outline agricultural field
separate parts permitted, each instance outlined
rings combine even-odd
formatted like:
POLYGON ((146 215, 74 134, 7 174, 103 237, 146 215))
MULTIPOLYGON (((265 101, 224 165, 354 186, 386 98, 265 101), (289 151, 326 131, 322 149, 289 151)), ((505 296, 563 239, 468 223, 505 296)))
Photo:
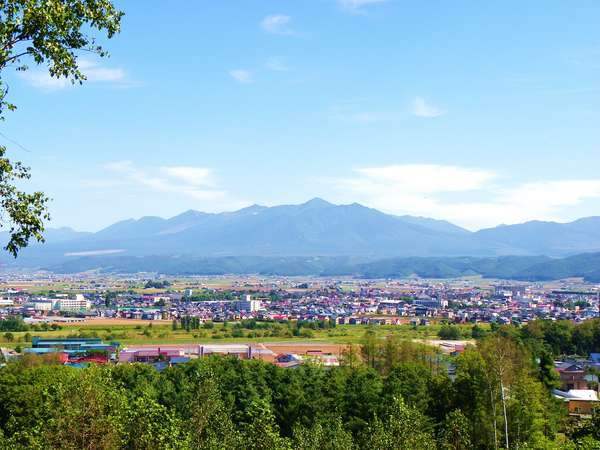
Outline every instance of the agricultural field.
MULTIPOLYGON (((174 329, 171 323, 164 321, 136 321, 118 320, 116 321, 91 321, 83 323, 61 325, 60 329, 44 331, 12 332, 8 339, 5 333, 0 335, 0 344, 7 347, 26 346, 33 336, 41 336, 45 338, 98 337, 108 341, 118 341, 122 346, 152 344, 174 345, 178 344, 223 343, 266 343, 270 342, 287 343, 306 342, 336 344, 350 344, 359 343, 367 330, 372 330, 377 338, 382 339, 391 335, 405 339, 435 343, 438 338, 439 325, 434 325, 414 327, 410 325, 386 325, 378 326, 356 325, 339 325, 335 328, 323 329, 314 329, 303 327, 295 337, 291 324, 283 323, 258 323, 255 329, 246 329, 235 323, 209 323, 196 330, 174 329)), ((459 326, 463 340, 469 340, 471 336, 471 325, 459 326)))

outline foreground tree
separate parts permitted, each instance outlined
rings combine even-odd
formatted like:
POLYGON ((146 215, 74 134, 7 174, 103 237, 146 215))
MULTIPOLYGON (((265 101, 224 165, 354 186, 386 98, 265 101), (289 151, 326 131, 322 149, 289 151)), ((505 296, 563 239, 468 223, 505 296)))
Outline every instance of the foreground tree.
POLYGON ((470 425, 468 420, 464 414, 459 410, 454 410, 447 415, 441 434, 441 445, 443 449, 452 450, 467 450, 472 448, 469 429, 470 425))
POLYGON ((250 406, 249 414, 251 421, 245 428, 243 436, 242 448, 252 450, 287 450, 291 449, 289 440, 280 436, 279 430, 269 403, 263 399, 257 399, 250 406))
MULTIPOLYGON (((503 442, 506 449, 510 448, 510 441, 508 411, 507 412, 508 397, 513 383, 517 378, 519 374, 523 374, 523 362, 525 358, 521 350, 514 341, 497 334, 488 337, 480 343, 479 348, 482 356, 486 364, 486 371, 492 397, 492 404, 494 411, 494 420, 496 421, 496 403, 493 398, 495 395, 499 395, 504 428, 504 437, 503 442)), ((495 433, 497 430, 497 425, 495 421, 494 428, 495 433)))
MULTIPOLYGON (((4 119, 5 110, 15 110, 16 106, 6 100, 9 89, 4 76, 6 69, 21 71, 29 70, 26 62, 30 61, 37 65, 47 65, 49 76, 69 79, 73 83, 82 83, 86 78, 77 61, 77 52, 86 51, 102 57, 108 55, 88 31, 104 31, 109 39, 120 30, 120 23, 123 13, 115 8, 110 0, 0 0, 0 120, 4 119)), ((6 155, 7 148, 0 145, 0 227, 9 227, 10 239, 5 248, 16 257, 20 249, 26 246, 32 238, 43 242, 44 221, 50 220, 47 207, 48 198, 41 192, 26 193, 16 186, 31 177, 29 169, 20 163, 11 161, 6 155)))
POLYGON ((489 359, 498 356, 482 354, 481 350, 497 352, 497 344, 471 347, 456 359, 456 377, 454 381, 444 375, 428 372, 428 365, 420 359, 396 364, 386 378, 367 366, 326 368, 311 364, 292 370, 263 362, 221 357, 199 359, 159 371, 148 365, 134 364, 76 369, 62 365, 58 359, 29 355, 0 369, 0 449, 172 449, 301 449, 340 450, 353 448, 378 449, 460 449, 469 448, 485 450, 504 447, 504 416, 507 422, 511 449, 554 449, 597 448, 600 426, 600 414, 586 421, 571 422, 562 403, 554 400, 538 376, 537 367, 528 352, 514 351, 515 360, 509 363, 516 371, 515 377, 504 377, 506 411, 504 415, 498 379, 490 374, 489 359), (421 377, 428 381, 413 388, 420 396, 429 390, 427 403, 411 396, 410 381, 421 377))
POLYGON ((136 431, 128 433, 128 437, 127 448, 137 450, 187 450, 190 446, 186 436, 182 435, 181 422, 172 411, 167 410, 167 408, 160 404, 151 396, 146 394, 135 398, 129 405, 127 428, 136 431))
MULTIPOLYGON (((125 392, 117 387, 110 376, 110 372, 101 367, 92 367, 80 372, 76 372, 65 382, 49 387, 50 395, 46 403, 46 407, 49 414, 48 420, 43 424, 36 423, 35 428, 41 430, 41 441, 46 448, 54 448, 78 450, 86 449, 91 450, 107 450, 123 448, 126 441, 127 433, 125 426, 128 416, 125 392)), ((138 448, 150 448, 142 446, 138 448)))
POLYGON ((190 417, 187 424, 189 435, 190 447, 196 449, 204 449, 209 450, 223 448, 236 449, 240 443, 239 433, 232 424, 230 417, 223 404, 216 382, 210 375, 201 379, 198 384, 193 387, 189 407, 190 417))
POLYGON ((309 428, 298 425, 294 427, 293 434, 293 448, 299 450, 349 450, 353 449, 353 441, 351 433, 344 429, 343 423, 339 417, 338 418, 325 420, 318 420, 309 428))
POLYGON ((363 434, 362 447, 374 450, 402 450, 406 449, 421 450, 432 450, 436 448, 435 441, 429 429, 429 425, 425 417, 417 409, 407 406, 401 398, 395 400, 388 413, 383 421, 376 417, 372 421, 363 434))

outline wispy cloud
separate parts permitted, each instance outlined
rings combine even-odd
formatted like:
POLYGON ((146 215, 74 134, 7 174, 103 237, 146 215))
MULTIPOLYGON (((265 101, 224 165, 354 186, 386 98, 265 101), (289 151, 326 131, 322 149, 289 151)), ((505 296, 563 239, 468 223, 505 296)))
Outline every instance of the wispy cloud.
POLYGON ((131 185, 155 191, 178 194, 200 200, 212 200, 221 199, 226 196, 226 192, 216 187, 213 178, 213 170, 209 168, 192 166, 177 166, 143 167, 138 167, 131 161, 115 161, 104 165, 105 169, 119 176, 122 182, 127 182, 131 185))
POLYGON ((277 58, 269 58, 265 64, 266 68, 272 71, 282 72, 289 71, 290 69, 291 68, 279 59, 277 58))
POLYGON ((364 14, 366 11, 366 7, 377 4, 385 3, 389 0, 337 0, 339 6, 345 11, 354 14, 364 14))
POLYGON ((213 173, 212 169, 203 167, 183 166, 164 166, 159 168, 161 172, 168 176, 182 181, 190 185, 197 186, 205 186, 210 187, 214 186, 213 173))
POLYGON ((288 36, 297 34, 289 26, 292 20, 290 16, 282 14, 273 14, 265 17, 260 23, 260 27, 265 31, 272 34, 283 35, 288 35, 288 36))
POLYGON ((492 171, 449 165, 417 164, 407 164, 405 165, 394 165, 378 167, 361 168, 354 170, 366 180, 373 182, 391 185, 396 189, 421 193, 452 192, 466 191, 480 188, 496 176, 492 171))
POLYGON ((229 75, 236 81, 239 83, 244 84, 249 84, 254 82, 251 72, 247 70, 243 69, 234 69, 229 71, 229 75))
POLYGON ((34 71, 20 72, 19 76, 30 85, 35 88, 45 90, 56 90, 65 88, 70 86, 71 82, 67 79, 63 78, 55 78, 50 76, 47 72, 40 70, 32 70, 34 71))
MULTIPOLYGON (((79 58, 78 63, 81 70, 87 78, 86 83, 101 84, 124 87, 133 84, 128 78, 124 69, 120 68, 111 68, 100 65, 99 62, 83 58, 79 58)), ((68 79, 51 77, 46 70, 34 69, 29 71, 19 72, 20 77, 33 87, 44 90, 57 90, 66 88, 73 85, 68 79)))
POLYGON ((434 118, 439 117, 447 113, 438 107, 431 104, 421 97, 418 97, 413 100, 413 107, 412 112, 414 116, 425 118, 434 118))
POLYGON ((531 182, 525 183, 515 187, 502 190, 499 198, 503 203, 520 206, 522 209, 539 208, 541 216, 546 216, 557 209, 562 207, 576 205, 587 199, 594 198, 600 198, 600 180, 590 179, 584 179, 582 180, 558 180, 531 182))
POLYGON ((530 220, 564 220, 566 210, 591 199, 600 199, 600 179, 536 181, 515 184, 501 179, 500 175, 492 171, 476 168, 447 165, 409 164, 377 167, 357 168, 351 177, 333 180, 334 185, 352 201, 359 201, 392 214, 410 214, 445 219, 471 229, 494 226, 500 223, 518 223, 530 220))

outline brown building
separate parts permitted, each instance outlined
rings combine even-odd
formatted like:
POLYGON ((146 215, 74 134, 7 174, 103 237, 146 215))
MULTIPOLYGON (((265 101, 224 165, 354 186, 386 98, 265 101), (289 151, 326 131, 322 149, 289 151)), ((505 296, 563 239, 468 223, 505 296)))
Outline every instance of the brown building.
POLYGON ((572 365, 559 369, 557 369, 559 373, 561 382, 561 390, 565 391, 574 390, 583 390, 588 389, 588 384, 585 378, 586 373, 584 367, 578 364, 572 364, 572 365))
POLYGON ((554 390, 554 395, 565 402, 568 410, 569 415, 581 417, 590 417, 596 408, 600 407, 600 404, 597 391, 585 389, 586 390, 574 390, 564 391, 554 390))
POLYGON ((569 415, 580 416, 591 416, 594 410, 599 406, 599 402, 596 400, 573 399, 569 399, 568 403, 568 407, 569 415))

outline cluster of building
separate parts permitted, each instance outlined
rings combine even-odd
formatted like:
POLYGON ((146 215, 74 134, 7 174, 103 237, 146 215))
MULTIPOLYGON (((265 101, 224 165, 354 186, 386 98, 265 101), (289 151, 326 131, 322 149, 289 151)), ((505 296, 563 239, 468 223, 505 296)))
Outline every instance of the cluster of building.
POLYGON ((117 360, 117 354, 119 347, 119 342, 104 343, 100 338, 78 338, 56 339, 46 339, 39 337, 32 337, 31 346, 24 349, 25 354, 47 355, 48 354, 56 355, 63 364, 74 366, 82 366, 92 363, 103 364, 117 360))
POLYGON ((76 294, 72 295, 64 293, 56 293, 50 297, 30 295, 21 292, 7 291, 0 299, 0 307, 5 312, 18 312, 23 316, 47 315, 65 313, 75 313, 89 311, 93 303, 82 294, 76 294))
MULTIPOLYGON (((48 355, 54 356, 63 364, 75 367, 87 367, 90 363, 99 364, 105 364, 112 363, 117 364, 140 363, 149 364, 160 370, 195 359, 207 357, 214 355, 228 356, 243 359, 256 359, 272 363, 281 367, 292 368, 309 362, 327 367, 339 365, 338 355, 316 348, 299 349, 295 352, 277 351, 277 344, 270 348, 264 344, 216 344, 150 345, 125 347, 121 348, 118 342, 104 342, 99 338, 55 338, 47 339, 35 336, 32 340, 31 346, 24 349, 23 354, 48 355)), ((14 359, 23 355, 7 349, 2 349, 5 359, 14 359)))
POLYGON ((108 297, 107 291, 97 290, 72 295, 56 294, 46 297, 31 295, 24 291, 7 291, 0 299, 0 315, 18 315, 34 320, 45 320, 49 317, 77 317, 98 316, 112 318, 155 320, 177 320, 183 317, 195 317, 202 321, 231 321, 252 318, 267 320, 323 320, 334 321, 338 324, 397 324, 409 322, 411 318, 419 318, 419 323, 426 323, 431 317, 458 323, 470 322, 523 323, 537 319, 582 321, 599 316, 600 303, 599 298, 600 287, 592 285, 570 284, 546 286, 534 283, 501 283, 483 285, 475 282, 433 282, 417 280, 379 282, 359 280, 342 286, 339 281, 313 279, 309 282, 286 285, 271 283, 251 284, 241 287, 170 290, 154 294, 123 292, 108 297))
POLYGON ((560 377, 560 387, 553 391, 555 397, 564 401, 568 406, 569 414, 574 416, 587 417, 591 416, 594 410, 600 406, 600 400, 598 395, 599 389, 599 383, 598 374, 600 374, 600 353, 592 353, 588 359, 558 361, 554 363, 560 377))

